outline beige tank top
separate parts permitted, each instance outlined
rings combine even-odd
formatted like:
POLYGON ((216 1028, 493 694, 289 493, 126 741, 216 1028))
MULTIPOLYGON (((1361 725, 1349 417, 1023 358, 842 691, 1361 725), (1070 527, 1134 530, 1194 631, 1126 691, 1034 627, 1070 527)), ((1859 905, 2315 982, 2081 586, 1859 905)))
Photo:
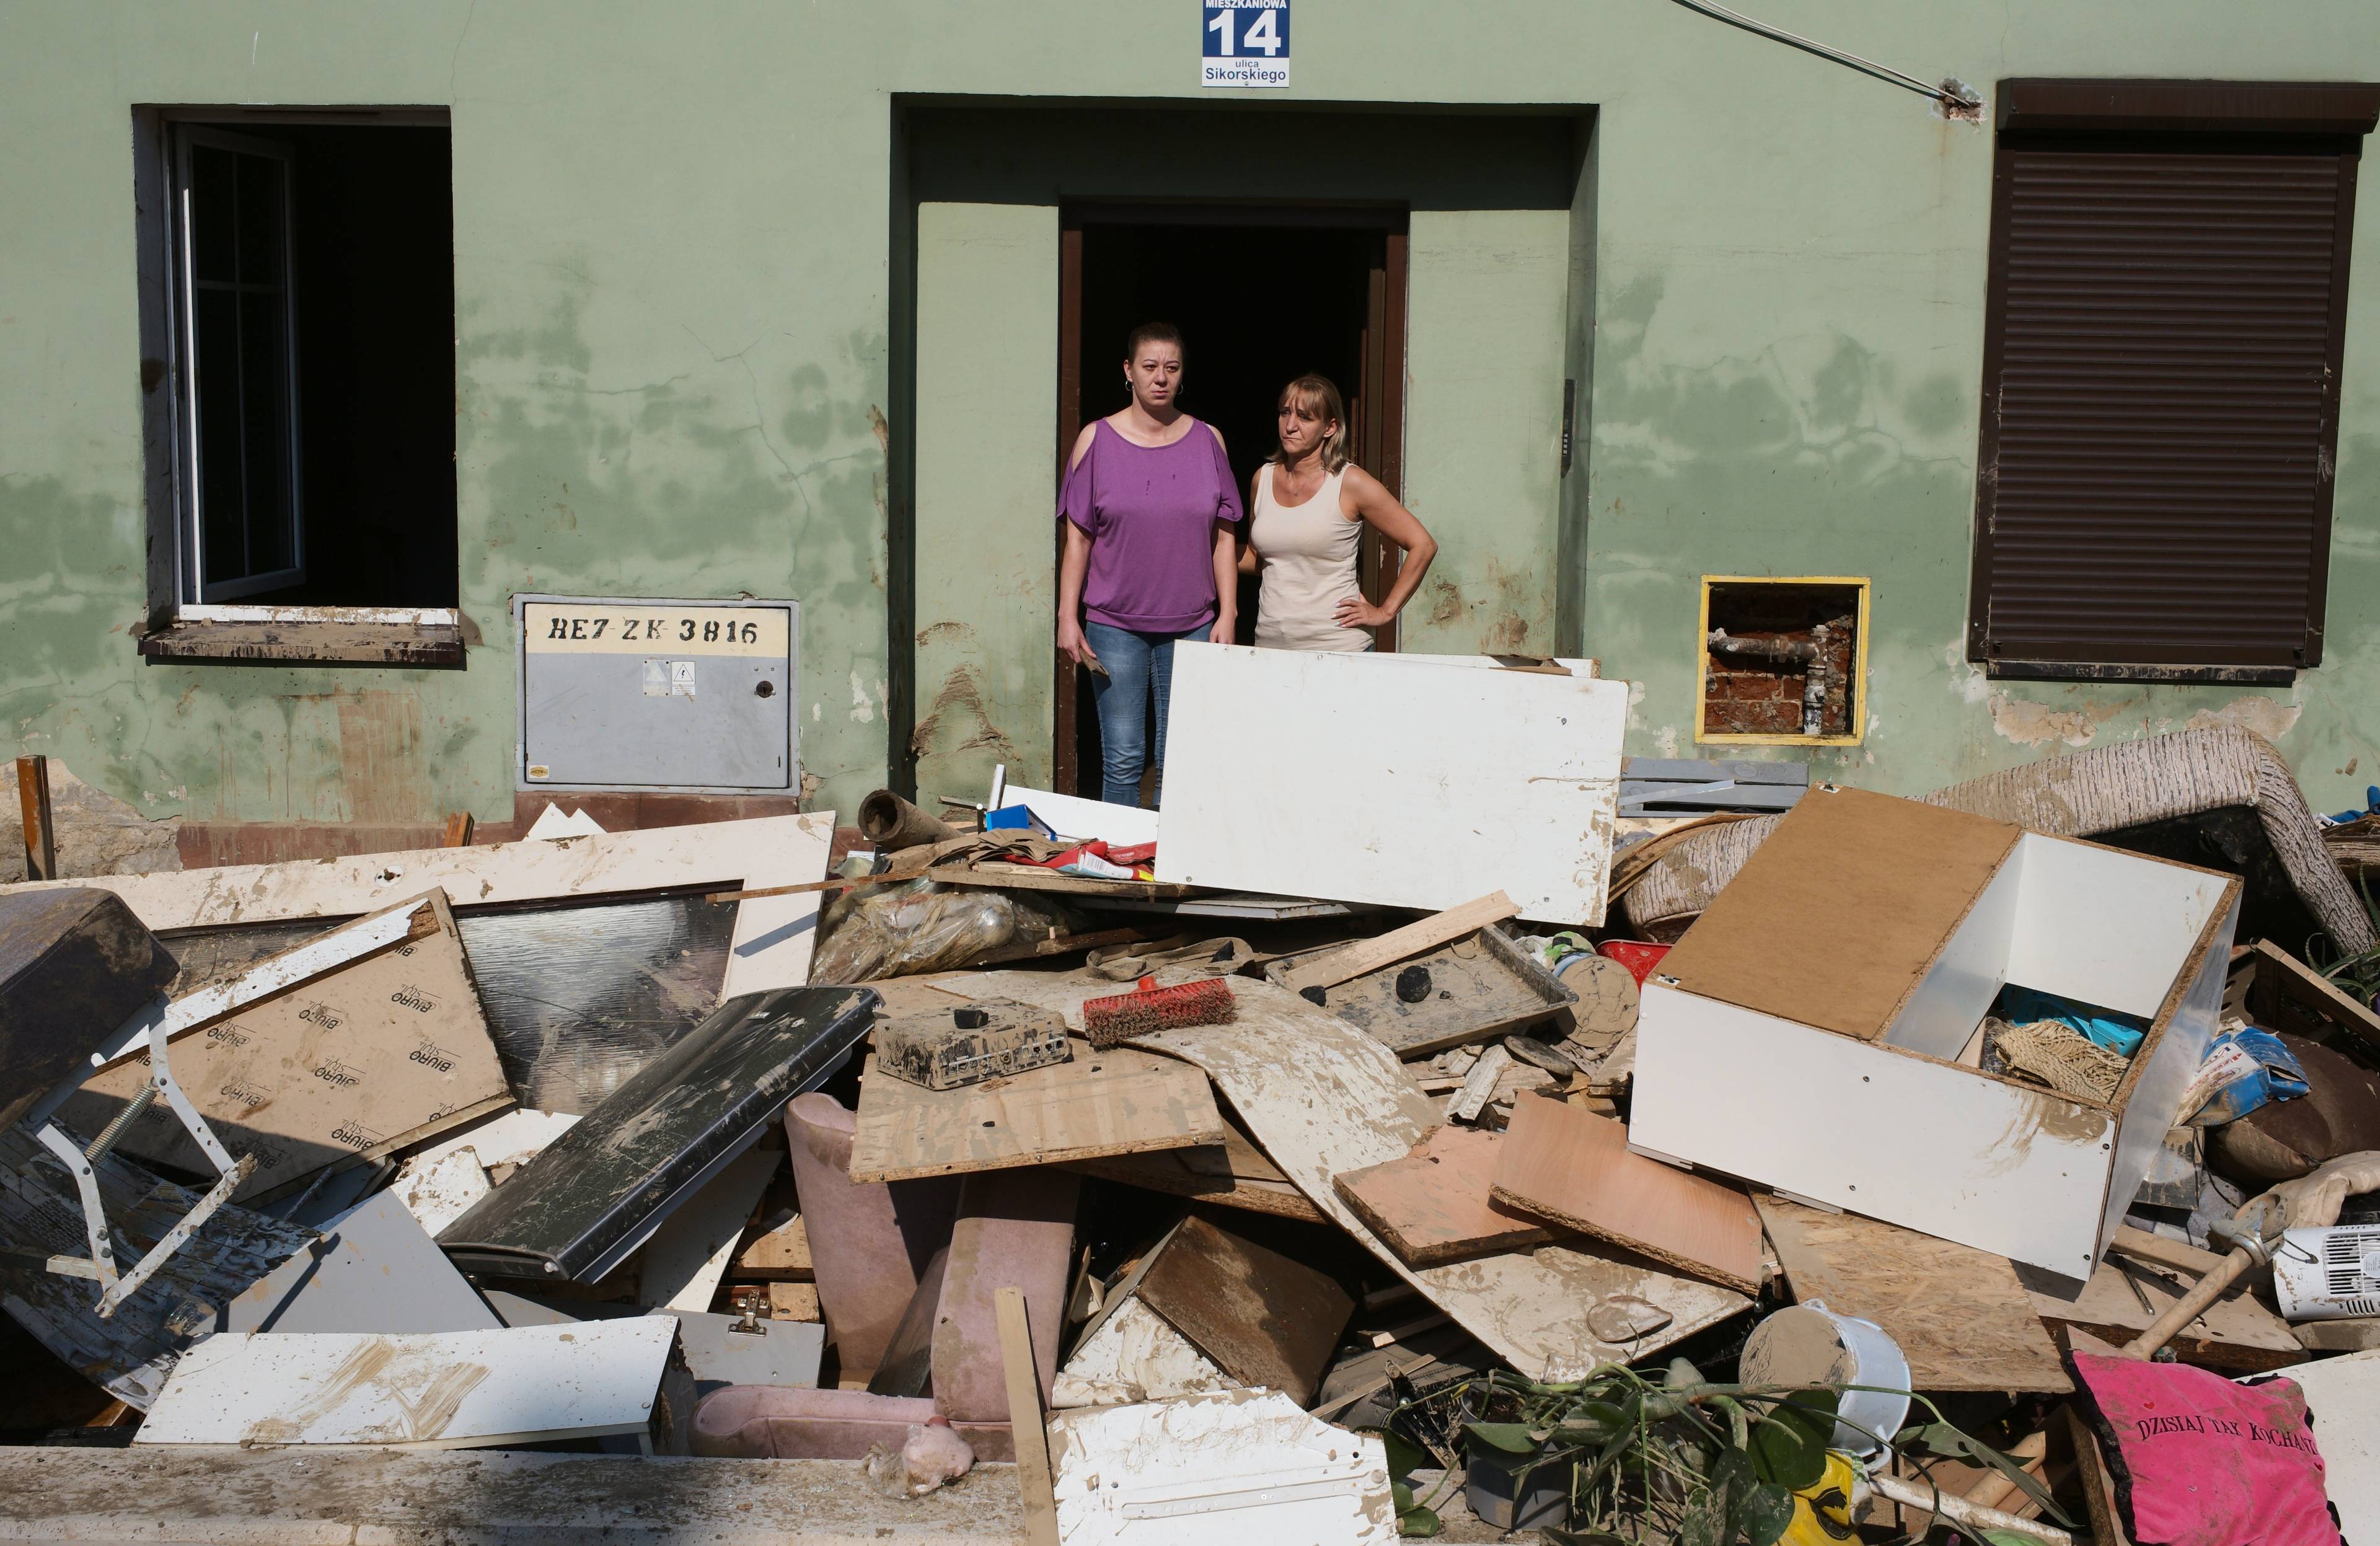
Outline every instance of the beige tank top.
POLYGON ((1259 606, 1255 641, 1258 646, 1318 651, 1362 651, 1373 647, 1373 634, 1366 628, 1339 626, 1335 614, 1342 600, 1361 596, 1357 579, 1357 552, 1363 524, 1342 513, 1341 494, 1344 469, 1328 476, 1313 497, 1293 507, 1281 505, 1273 497, 1274 465, 1260 467, 1250 536, 1260 560, 1259 606))

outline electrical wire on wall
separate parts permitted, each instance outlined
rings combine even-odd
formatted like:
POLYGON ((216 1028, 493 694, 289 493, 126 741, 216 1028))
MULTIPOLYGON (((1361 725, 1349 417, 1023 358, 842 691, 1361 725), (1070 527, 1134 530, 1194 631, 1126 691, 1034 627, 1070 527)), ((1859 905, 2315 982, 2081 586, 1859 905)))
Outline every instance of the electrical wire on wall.
POLYGON ((1936 100, 1949 112, 1962 116, 1979 115, 1983 105, 1980 99, 1955 88, 1958 83, 1949 80, 1936 85, 1859 56, 1755 20, 1711 0, 1673 0, 1685 8, 1841 65, 1936 100))

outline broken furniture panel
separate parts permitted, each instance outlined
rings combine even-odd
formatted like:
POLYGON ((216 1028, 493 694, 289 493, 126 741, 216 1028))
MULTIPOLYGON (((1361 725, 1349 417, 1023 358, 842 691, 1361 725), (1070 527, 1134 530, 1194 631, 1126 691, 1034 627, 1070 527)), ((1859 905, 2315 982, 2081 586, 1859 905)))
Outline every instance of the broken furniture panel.
POLYGON ((2171 1124, 2181 1094, 2214 1036, 2240 888, 2233 878, 1888 796, 1823 785, 1794 807, 1644 986, 1629 1141, 1643 1150, 1926 1232, 2079 1279, 2089 1277, 2171 1124), (2140 1019, 2150 1027, 2112 1101, 2092 1103, 1956 1061, 2003 987, 2012 984, 2140 1019), (1792 929, 1825 925, 1809 948, 1785 942, 1792 929))
POLYGON ((830 1078, 867 1033, 878 998, 867 988, 786 988, 733 998, 641 1070, 441 1235, 440 1243, 464 1270, 503 1275, 597 1282, 650 1236, 659 1224, 752 1144, 789 1100, 830 1078))
POLYGON ((1850 1214, 1828 1213, 1762 1193, 1753 1198, 1796 1301, 1822 1300, 1829 1310, 1881 1325, 1908 1359, 1912 1388, 1926 1392, 1968 1391, 2066 1392, 2071 1384, 2029 1295, 2006 1260, 1927 1235, 1850 1214))
POLYGON ((241 1446, 366 1445, 399 1449, 455 1448, 641 1433, 646 1430, 679 1323, 668 1315, 653 1315, 542 1326, 433 1335, 220 1333, 185 1353, 135 1438, 136 1444, 222 1444, 241 1446))
POLYGON ((1603 921, 1627 683, 1418 658, 1297 652, 1184 642, 1175 652, 1164 779, 1167 794, 1158 861, 1160 880, 1439 911, 1501 888, 1525 918, 1573 925, 1603 921))
POLYGON ((2380 1354, 2367 1352, 2294 1366, 2283 1374, 2303 1390, 2313 1433, 2325 1465, 2325 1487, 2344 1540, 2356 1542, 2380 1537, 2380 1354))
POLYGON ((384 1192, 359 1204, 300 1250, 225 1304, 213 1328, 227 1332, 425 1334, 495 1329, 506 1323, 460 1274, 414 1216, 390 1194, 384 1192))
MULTIPOLYGON (((315 1232, 227 1203, 217 1208, 105 1319, 94 1312, 99 1288, 87 1279, 53 1274, 41 1263, 51 1255, 71 1256, 89 1249, 76 1184, 27 1130, 0 1128, 0 1304, 52 1353, 136 1409, 148 1409, 180 1350, 212 1323, 217 1310, 316 1238, 315 1232)), ((129 1160, 111 1153, 90 1166, 103 1213, 115 1237, 144 1254, 174 1233, 202 1200, 200 1194, 163 1179, 129 1160)))
POLYGON ((1762 1282, 1762 1228, 1751 1201, 1741 1189, 1630 1152, 1628 1127, 1619 1120, 1542 1096, 1524 1094, 1515 1100, 1489 1190, 1493 1202, 1659 1260, 1679 1271, 1710 1279, 1747 1294, 1757 1294, 1762 1282))
POLYGON ((1233 1389, 1238 1383, 1172 1324, 1121 1286, 1105 1309, 1083 1327, 1068 1359, 1052 1385, 1052 1407, 1112 1405, 1233 1389))
POLYGON ((898 1180, 1014 1166, 1036 1166, 1222 1141, 1223 1125, 1206 1079, 1176 1059, 1121 1047, 1101 1051, 1076 1038, 1070 1060, 1030 1069, 992 1083, 936 1092, 884 1073, 872 1056, 863 1075, 850 1173, 856 1181, 898 1180))
MULTIPOLYGON (((1266 979, 1319 1000, 1320 1007, 1376 1038, 1403 1059, 1415 1059, 1451 1047, 1561 1020, 1577 996, 1492 925, 1410 958, 1396 960, 1327 986, 1305 986, 1305 958, 1293 957, 1267 965, 1266 979)), ((1543 1039, 1559 1040, 1558 1030, 1543 1039)))
POLYGON ((643 1245, 638 1298, 646 1305, 672 1310, 705 1311, 710 1309, 741 1238, 744 1227, 767 1187, 785 1164, 782 1151, 762 1143, 735 1156, 717 1175, 664 1218, 643 1245))
POLYGON ((1135 1290, 1137 1298, 1180 1331, 1240 1385, 1285 1390, 1302 1407, 1311 1403, 1354 1303, 1332 1276, 1250 1238, 1222 1218, 1194 1212, 1152 1254, 1135 1290))
POLYGON ((1621 818, 1692 815, 1708 811, 1779 811, 1790 808, 1806 791, 1809 782, 1807 763, 1778 761, 1756 762, 1629 757, 1622 760, 1619 809, 1621 818))
POLYGON ((816 1387, 825 1342, 822 1325, 763 1317, 673 1310, 666 1311, 679 1323, 679 1349, 696 1383, 698 1397, 728 1385, 816 1387))
MULTIPOLYGON (((1577 1379, 1599 1362, 1637 1359, 1750 1308, 1739 1293, 1668 1274, 1654 1263, 1586 1242, 1488 1256, 1418 1271, 1406 1268, 1336 1194, 1334 1176, 1404 1157, 1438 1117, 1392 1054, 1346 1023, 1268 983, 1235 984, 1239 1015, 1232 1024, 1155 1033, 1133 1044, 1187 1060, 1206 1072, 1267 1154, 1318 1209, 1524 1374, 1540 1380, 1577 1379)), ((1043 1004, 1077 1021, 1083 1001, 1113 986, 1076 973, 986 973, 970 984, 979 991, 1043 1004)))
POLYGON ((1501 1134, 1450 1125, 1434 1128, 1405 1157, 1334 1177, 1336 1192, 1407 1265, 1417 1268, 1554 1242, 1560 1232, 1542 1220, 1498 1205, 1489 1196, 1498 1157, 1506 1138, 1501 1134))
POLYGON ((1251 1541, 1293 1541, 1318 1546, 1391 1546, 1400 1533, 1382 1440, 1375 1435, 1357 1435, 1310 1417, 1283 1393, 1238 1390, 1141 1405, 1082 1408, 1051 1414, 1049 1428, 1060 1539, 1069 1546, 1207 1546, 1224 1535, 1251 1541))
MULTIPOLYGON (((699 824, 567 839, 342 857, 295 863, 97 876, 71 883, 114 891, 152 930, 164 934, 235 924, 352 917, 373 912, 435 887, 444 888, 465 916, 467 944, 486 955, 468 925, 472 910, 562 900, 579 905, 634 893, 717 890, 722 886, 761 889, 817 881, 823 876, 834 826, 833 812, 795 815, 699 824)), ((776 895, 737 902, 720 998, 807 983, 820 896, 814 892, 776 895)), ((548 1109, 563 1108, 535 1089, 523 1089, 528 1103, 548 1109)), ((14 895, 64 883, 44 882, 0 890, 14 895)))
MULTIPOLYGON (((245 1202, 275 1195, 325 1166, 381 1156, 513 1102, 479 1005, 471 971, 443 893, 435 890, 390 912, 415 909, 428 929, 365 948, 327 970, 294 978, 287 990, 229 1016, 172 1033, 175 1075, 229 1149, 257 1163, 234 1197, 245 1202)), ((80 1131, 99 1132, 137 1099, 152 1080, 148 1059, 129 1054, 94 1073, 61 1111, 80 1131)), ((117 1144, 134 1157, 187 1170, 206 1166, 200 1146, 172 1113, 152 1107, 123 1130, 117 1144)), ((349 939, 368 940, 385 913, 360 919, 250 970, 250 979, 349 939)))
POLYGON ((117 898, 103 889, 70 888, 0 894, 0 1128, 10 1127, 71 1073, 85 1068, 90 1052, 167 987, 176 972, 175 958, 117 898))

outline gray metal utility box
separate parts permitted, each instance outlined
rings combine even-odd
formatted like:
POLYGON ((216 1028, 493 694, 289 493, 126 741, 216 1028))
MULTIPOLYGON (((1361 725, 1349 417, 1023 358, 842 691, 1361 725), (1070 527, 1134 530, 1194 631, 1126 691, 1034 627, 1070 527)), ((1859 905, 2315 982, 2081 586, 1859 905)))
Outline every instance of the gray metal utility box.
POLYGON ((797 788, 797 604, 789 600, 701 600, 587 598, 523 594, 513 598, 518 645, 517 788, 549 790, 661 789, 696 792, 792 791, 797 788))

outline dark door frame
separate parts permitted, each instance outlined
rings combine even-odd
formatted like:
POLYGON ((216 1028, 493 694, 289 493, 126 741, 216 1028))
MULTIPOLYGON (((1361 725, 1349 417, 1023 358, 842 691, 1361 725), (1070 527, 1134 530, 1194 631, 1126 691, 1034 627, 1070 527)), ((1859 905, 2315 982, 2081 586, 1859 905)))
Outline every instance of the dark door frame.
MULTIPOLYGON (((1068 455, 1082 427, 1083 228, 1087 224, 1156 224, 1327 227, 1375 232, 1358 379, 1348 405, 1354 459, 1402 501, 1408 275, 1408 213, 1403 206, 1087 202, 1062 205, 1059 268, 1057 475, 1062 484, 1068 455)), ((1057 654, 1053 638, 1052 782, 1059 792, 1081 793, 1077 735, 1085 671, 1057 654)), ((1366 527, 1359 550, 1359 582, 1366 598, 1377 604, 1395 582, 1402 553, 1366 527)), ((1395 650, 1398 631, 1393 621, 1376 634, 1376 649, 1395 650)), ((1064 532, 1053 529, 1052 586, 1063 556, 1064 532)))

